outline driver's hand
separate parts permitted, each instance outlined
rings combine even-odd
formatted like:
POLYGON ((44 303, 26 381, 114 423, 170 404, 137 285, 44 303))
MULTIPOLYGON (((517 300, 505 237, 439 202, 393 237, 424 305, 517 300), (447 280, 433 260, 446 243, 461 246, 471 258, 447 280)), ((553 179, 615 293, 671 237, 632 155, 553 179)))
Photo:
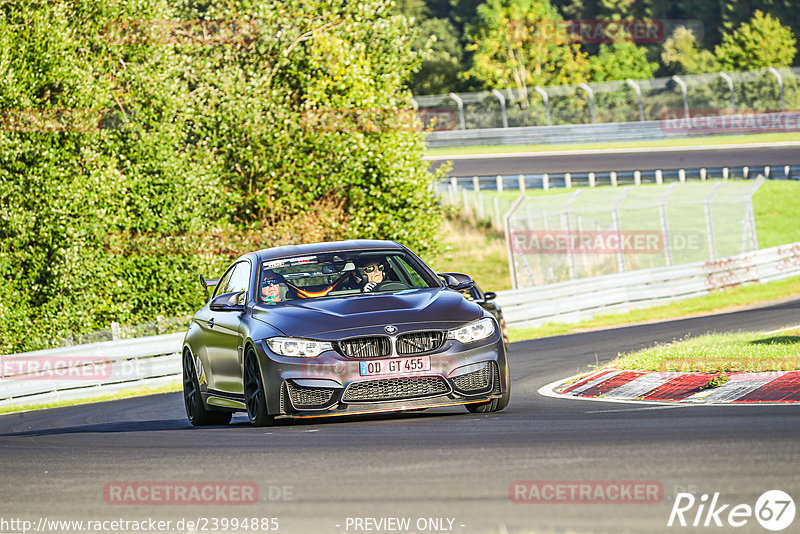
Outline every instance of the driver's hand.
POLYGON ((374 282, 369 282, 363 287, 362 292, 370 292, 375 288, 377 284, 374 282))

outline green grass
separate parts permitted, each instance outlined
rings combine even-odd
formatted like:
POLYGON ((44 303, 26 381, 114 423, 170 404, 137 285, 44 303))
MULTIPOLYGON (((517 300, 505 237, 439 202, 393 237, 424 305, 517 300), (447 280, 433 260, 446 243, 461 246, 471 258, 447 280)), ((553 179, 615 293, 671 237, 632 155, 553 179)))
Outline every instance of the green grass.
MULTIPOLYGON (((619 369, 634 370, 717 373, 786 371, 800 369, 800 328, 775 334, 738 333, 734 334, 710 334, 694 338, 679 340, 619 357, 611 364, 619 369)), ((727 380, 724 374, 716 380, 711 380, 708 387, 717 387, 727 380)))
POLYGON ((477 227, 461 219, 445 220, 440 228, 439 236, 444 249, 441 253, 425 260, 436 272, 463 272, 470 275, 483 290, 497 290, 511 288, 510 281, 507 250, 503 234, 486 227, 477 227))
POLYGON ((649 308, 622 313, 601 313, 591 319, 575 323, 550 323, 534 328, 509 328, 509 337, 512 342, 610 327, 685 317, 711 313, 717 313, 745 306, 749 306, 800 295, 800 276, 787 279, 717 291, 704 296, 687 299, 649 308))
POLYGON ((798 199, 800 195, 800 182, 794 181, 766 181, 754 195, 753 204, 759 248, 767 248, 783 244, 792 243, 800 241, 800 203, 798 199))
POLYGON ((643 141, 624 141, 601 143, 586 143, 543 145, 501 145, 430 149, 426 150, 426 156, 439 156, 525 152, 540 152, 574 150, 629 148, 652 148, 682 146, 709 146, 731 144, 766 143, 793 141, 800 141, 800 134, 796 132, 781 133, 732 135, 719 135, 715 136, 643 141))
POLYGON ((6 406, 0 407, 0 414, 59 407, 86 404, 149 395, 164 393, 168 393, 181 391, 182 386, 179 381, 178 383, 157 387, 144 387, 133 389, 115 394, 104 395, 96 397, 83 399, 74 399, 42 403, 34 403, 6 406))

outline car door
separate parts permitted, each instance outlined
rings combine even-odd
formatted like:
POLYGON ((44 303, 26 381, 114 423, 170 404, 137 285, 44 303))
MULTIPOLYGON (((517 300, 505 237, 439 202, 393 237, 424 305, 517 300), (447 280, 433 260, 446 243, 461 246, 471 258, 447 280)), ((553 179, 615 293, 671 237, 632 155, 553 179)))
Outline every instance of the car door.
MULTIPOLYGON (((209 310, 205 328, 208 333, 205 337, 209 364, 212 376, 209 380, 209 387, 225 393, 243 393, 241 369, 241 356, 243 341, 240 326, 244 313, 236 311, 215 311, 209 310)), ((234 265, 229 272, 230 274, 224 286, 220 284, 214 294, 217 295, 233 292, 244 292, 240 298, 240 303, 245 305, 249 300, 249 284, 251 269, 250 262, 245 260, 234 265)))

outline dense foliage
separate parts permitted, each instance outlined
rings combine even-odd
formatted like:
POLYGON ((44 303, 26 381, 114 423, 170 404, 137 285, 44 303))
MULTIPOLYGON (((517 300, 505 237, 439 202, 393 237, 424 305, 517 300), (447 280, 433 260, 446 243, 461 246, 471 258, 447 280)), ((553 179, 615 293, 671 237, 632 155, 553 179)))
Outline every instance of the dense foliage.
POLYGON ((218 275, 232 257, 253 248, 315 240, 347 238, 391 238, 424 252, 432 248, 439 215, 429 189, 431 177, 420 158, 424 142, 411 117, 409 94, 403 85, 420 60, 409 44, 415 35, 405 18, 391 14, 386 0, 341 3, 333 0, 249 1, 140 0, 0 1, 0 272, 0 354, 56 344, 69 333, 107 328, 111 321, 129 323, 191 313, 204 299, 197 274, 218 275))
POLYGON ((715 68, 741 70, 792 65, 797 59, 797 43, 793 36, 800 35, 800 19, 797 12, 797 2, 790 0, 681 0, 673 2, 658 0, 397 0, 395 10, 414 18, 421 34, 414 46, 422 51, 430 43, 430 48, 419 72, 409 82, 414 94, 436 94, 497 88, 521 87, 522 73, 518 72, 523 64, 527 73, 541 67, 541 73, 531 78, 538 83, 553 85, 572 81, 593 82, 710 71, 715 68), (520 31, 520 23, 530 28, 536 20, 550 21, 562 19, 577 21, 608 20, 655 20, 664 22, 665 33, 656 42, 566 43, 554 39, 547 43, 539 43, 541 50, 537 51, 520 31))

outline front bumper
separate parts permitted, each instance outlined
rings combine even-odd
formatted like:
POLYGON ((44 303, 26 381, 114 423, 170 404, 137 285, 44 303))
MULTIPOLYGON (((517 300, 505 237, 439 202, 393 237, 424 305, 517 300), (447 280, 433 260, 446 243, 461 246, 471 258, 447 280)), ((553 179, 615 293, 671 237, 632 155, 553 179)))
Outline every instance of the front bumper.
POLYGON ((329 351, 316 358, 306 360, 279 356, 269 351, 265 343, 261 345, 263 378, 266 386, 268 410, 277 417, 306 418, 410 410, 486 402, 501 395, 508 387, 508 372, 505 349, 500 335, 496 334, 475 348, 453 340, 448 340, 437 352, 418 356, 430 359, 430 370, 372 376, 362 376, 361 362, 386 362, 408 357, 400 356, 370 359, 354 359, 345 357, 334 351, 329 351))

